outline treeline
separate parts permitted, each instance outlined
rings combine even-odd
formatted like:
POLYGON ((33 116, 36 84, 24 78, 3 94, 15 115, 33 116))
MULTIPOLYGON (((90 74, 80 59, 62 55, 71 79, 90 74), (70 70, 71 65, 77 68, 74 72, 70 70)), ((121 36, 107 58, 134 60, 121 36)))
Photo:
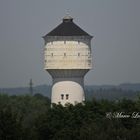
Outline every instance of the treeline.
POLYGON ((4 94, 0 94, 0 140, 138 140, 140 137, 140 117, 138 113, 140 112, 140 97, 136 100, 123 99, 116 101, 98 100, 92 99, 91 101, 85 102, 85 105, 79 104, 75 106, 69 104, 65 107, 58 105, 53 105, 52 109, 50 106, 50 101, 48 98, 38 94, 31 96, 26 95, 22 96, 9 96, 4 94))
POLYGON ((119 100, 124 98, 128 99, 132 99, 135 100, 138 96, 140 92, 139 91, 129 90, 124 90, 120 88, 101 88, 97 89, 91 88, 86 88, 86 99, 89 100, 93 98, 96 98, 98 100, 104 99, 111 100, 119 100))

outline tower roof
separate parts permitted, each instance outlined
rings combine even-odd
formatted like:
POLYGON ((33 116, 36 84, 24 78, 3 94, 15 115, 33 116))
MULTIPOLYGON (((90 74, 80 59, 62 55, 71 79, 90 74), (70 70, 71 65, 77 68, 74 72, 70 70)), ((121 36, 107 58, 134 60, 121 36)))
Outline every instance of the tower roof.
POLYGON ((88 34, 88 33, 83 30, 77 25, 73 22, 73 18, 71 16, 67 15, 63 18, 63 22, 60 24, 55 28, 43 37, 44 38, 46 38, 48 36, 88 36, 92 37, 92 36, 88 34))

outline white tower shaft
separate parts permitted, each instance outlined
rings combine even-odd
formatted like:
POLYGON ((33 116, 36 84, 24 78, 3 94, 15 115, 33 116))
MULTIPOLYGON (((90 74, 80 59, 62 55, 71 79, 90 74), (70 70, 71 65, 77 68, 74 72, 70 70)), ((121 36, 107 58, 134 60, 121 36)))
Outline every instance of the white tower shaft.
POLYGON ((68 103, 74 104, 83 102, 84 100, 85 102, 85 97, 83 87, 84 86, 80 84, 78 84, 83 82, 83 78, 76 79, 74 82, 74 78, 70 78, 72 79, 62 79, 59 81, 53 84, 52 91, 52 98, 51 96, 52 101, 50 102, 54 103, 59 104, 59 103, 63 105, 67 104, 68 103))
POLYGON ((83 103, 81 102, 85 101, 85 96, 83 86, 84 88, 84 75, 89 71, 84 69, 79 70, 69 69, 61 69, 59 70, 48 70, 49 73, 53 76, 54 76, 53 79, 52 94, 51 99, 51 103, 60 104, 64 105, 68 103, 74 104, 79 103, 83 103))

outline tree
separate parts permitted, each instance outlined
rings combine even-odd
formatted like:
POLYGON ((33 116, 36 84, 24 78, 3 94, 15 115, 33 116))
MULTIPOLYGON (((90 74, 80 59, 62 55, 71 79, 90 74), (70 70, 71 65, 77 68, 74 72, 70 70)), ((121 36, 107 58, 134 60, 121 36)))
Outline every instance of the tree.
POLYGON ((13 113, 10 107, 8 106, 4 108, 0 108, 0 139, 3 140, 20 140, 22 136, 22 132, 21 121, 19 118, 18 120, 16 114, 13 114, 13 113))

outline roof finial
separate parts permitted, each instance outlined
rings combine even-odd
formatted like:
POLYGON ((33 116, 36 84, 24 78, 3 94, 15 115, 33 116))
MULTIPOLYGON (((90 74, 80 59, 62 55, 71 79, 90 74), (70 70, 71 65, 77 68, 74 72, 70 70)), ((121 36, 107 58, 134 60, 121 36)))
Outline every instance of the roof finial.
POLYGON ((69 9, 67 9, 66 15, 63 19, 63 22, 68 22, 73 21, 73 19, 70 15, 69 13, 69 9))
POLYGON ((71 10, 67 9, 66 14, 66 16, 70 16, 70 11, 71 10))

